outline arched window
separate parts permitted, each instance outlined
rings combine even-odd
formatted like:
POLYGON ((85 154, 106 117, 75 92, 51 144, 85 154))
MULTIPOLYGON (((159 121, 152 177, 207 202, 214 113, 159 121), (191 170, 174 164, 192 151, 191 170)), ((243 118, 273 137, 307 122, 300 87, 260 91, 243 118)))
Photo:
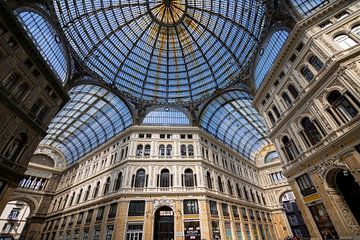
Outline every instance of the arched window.
POLYGON ((100 187, 100 181, 98 181, 94 190, 93 197, 94 198, 96 198, 98 195, 100 187))
POLYGON ((358 36, 359 38, 360 36, 360 25, 356 25, 352 27, 351 32, 352 33, 358 36))
POLYGON ((273 161, 275 159, 279 157, 277 152, 275 151, 271 151, 273 152, 269 152, 265 157, 264 161, 265 163, 269 163, 273 161))
POLYGON ((218 176, 218 185, 219 191, 224 192, 222 180, 220 176, 218 176))
POLYGON ((339 91, 335 90, 328 95, 327 99, 334 111, 343 119, 345 118, 345 122, 346 122, 357 116, 360 105, 357 99, 354 98, 353 95, 347 92, 342 95, 339 91))
POLYGON ((319 71, 323 68, 324 64, 317 56, 313 55, 309 58, 309 63, 313 66, 315 70, 319 71))
POLYGON ((301 124, 304 130, 304 132, 307 138, 304 137, 306 142, 309 142, 306 140, 309 140, 311 145, 314 145, 321 141, 322 137, 320 133, 314 123, 308 118, 306 117, 301 120, 301 124))
POLYGON ((248 202, 249 198, 248 191, 246 187, 244 186, 243 185, 244 196, 245 194, 245 198, 248 202))
POLYGON ((105 194, 109 193, 110 186, 111 182, 111 178, 109 177, 108 177, 104 185, 103 195, 107 195, 105 194))
POLYGON ((298 151, 293 141, 286 136, 284 136, 282 140, 284 147, 284 151, 286 154, 289 161, 294 160, 294 158, 298 155, 298 151))
POLYGON ((91 190, 91 185, 89 185, 85 193, 84 200, 85 201, 87 201, 89 197, 91 190))
POLYGON ((267 114, 269 119, 273 126, 275 123, 275 119, 272 113, 273 112, 268 112, 268 114, 267 114))
POLYGON ((289 91, 295 100, 297 98, 299 94, 297 89, 292 85, 289 85, 288 88, 289 91))
POLYGON ((193 174, 193 170, 188 168, 184 171, 183 180, 183 184, 184 182, 183 186, 188 187, 194 187, 196 184, 196 175, 193 174))
POLYGON ((314 76, 314 75, 311 71, 307 66, 303 66, 300 71, 301 75, 309 82, 313 80, 314 76))
POLYGON ((241 190, 237 182, 236 184, 236 188, 238 197, 241 198, 242 198, 241 190))
POLYGON ((29 89, 28 84, 24 83, 21 84, 15 89, 14 93, 14 97, 20 101, 23 101, 24 98, 28 92, 29 89))
POLYGON ((334 37, 334 42, 339 45, 342 49, 348 49, 358 44, 349 36, 345 34, 340 34, 334 37))
POLYGON ((140 144, 137 146, 136 155, 137 156, 139 157, 142 156, 143 152, 143 146, 144 145, 140 144))
POLYGON ((277 118, 280 118, 280 113, 275 105, 274 107, 273 105, 272 109, 275 114, 277 118))
POLYGON ((167 145, 166 150, 166 156, 168 157, 172 156, 172 145, 168 144, 170 145, 167 145))
POLYGON ((117 177, 115 186, 114 190, 117 191, 121 188, 122 184, 122 172, 119 172, 117 177))
POLYGON ((213 188, 212 184, 212 180, 210 172, 207 172, 206 174, 207 186, 210 190, 211 189, 213 188))
MULTIPOLYGON (((72 193, 74 194, 72 194, 69 202, 69 206, 72 206, 75 196, 75 192, 72 193)), ((66 203, 65 202, 65 204, 66 204, 66 203)))
POLYGON ((150 156, 151 148, 151 147, 148 143, 146 146, 145 144, 144 155, 144 156, 149 157, 150 156))
POLYGON ((136 188, 142 188, 146 186, 146 177, 145 170, 143 169, 139 169, 134 177, 135 177, 134 182, 134 184, 131 184, 136 188))
POLYGON ((186 151, 186 145, 182 144, 180 148, 182 149, 180 149, 181 151, 181 157, 186 157, 187 156, 186 151))
POLYGON ((288 106, 290 107, 292 103, 292 101, 286 92, 285 91, 282 95, 282 97, 284 101, 287 105, 288 106))
POLYGON ((24 133, 20 133, 19 135, 11 139, 7 145, 7 146, 5 149, 4 157, 9 160, 14 161, 18 161, 20 157, 24 151, 26 147, 27 139, 27 135, 24 133))
POLYGON ((164 169, 161 171, 160 178, 158 186, 163 187, 170 187, 171 183, 171 179, 169 170, 168 169, 164 169))
POLYGON ((83 190, 84 189, 81 189, 78 195, 76 202, 76 204, 79 204, 80 201, 82 196, 83 190))
POLYGON ((189 157, 194 157, 194 149, 193 145, 189 144, 191 145, 188 145, 188 153, 189 157))
POLYGON ((233 191, 232 186, 230 180, 227 181, 228 187, 228 191, 230 195, 233 195, 233 191))
POLYGON ((164 157, 165 155, 165 147, 162 143, 159 147, 159 156, 164 157))

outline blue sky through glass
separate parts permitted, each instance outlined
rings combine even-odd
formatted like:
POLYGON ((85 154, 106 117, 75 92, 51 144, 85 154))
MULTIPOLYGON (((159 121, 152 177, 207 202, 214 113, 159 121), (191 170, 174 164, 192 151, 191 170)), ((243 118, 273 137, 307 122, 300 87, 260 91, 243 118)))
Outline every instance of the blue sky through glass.
POLYGON ((190 125, 190 121, 184 112, 181 111, 174 108, 166 107, 161 107, 163 108, 158 108, 154 110, 147 114, 143 121, 143 124, 148 125, 159 125, 172 126, 179 125, 177 126, 186 125, 190 125))

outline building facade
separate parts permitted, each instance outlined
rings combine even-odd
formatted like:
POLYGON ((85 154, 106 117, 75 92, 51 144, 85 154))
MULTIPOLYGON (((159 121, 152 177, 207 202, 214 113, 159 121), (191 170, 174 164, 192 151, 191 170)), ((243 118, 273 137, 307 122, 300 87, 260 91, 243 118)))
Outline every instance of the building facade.
POLYGON ((270 136, 284 161, 284 174, 287 178, 291 186, 312 238, 317 239, 339 238, 343 239, 352 238, 359 235, 359 210, 354 202, 360 192, 358 183, 359 154, 359 102, 360 98, 359 51, 359 3, 348 1, 336 1, 313 15, 299 22, 295 27, 277 60, 277 65, 271 70, 255 98, 254 104, 262 114, 270 130, 270 136))

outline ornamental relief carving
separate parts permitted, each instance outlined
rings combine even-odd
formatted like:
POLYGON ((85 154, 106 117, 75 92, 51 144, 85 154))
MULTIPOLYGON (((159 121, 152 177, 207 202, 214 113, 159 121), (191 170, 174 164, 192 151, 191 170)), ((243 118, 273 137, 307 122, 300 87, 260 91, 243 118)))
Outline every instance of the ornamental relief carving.
POLYGON ((160 207, 165 206, 172 207, 170 208, 174 209, 174 201, 171 199, 156 199, 155 201, 154 199, 153 208, 153 212, 154 212, 160 207))
POLYGON ((360 228, 355 219, 351 211, 346 203, 343 199, 343 197, 336 192, 332 192, 329 194, 334 203, 337 207, 339 209, 340 213, 343 218, 344 221, 349 228, 349 229, 352 234, 352 235, 356 236, 360 235, 360 228))
POLYGON ((322 163, 321 163, 316 166, 315 165, 314 171, 318 174, 322 181, 323 180, 324 180, 326 176, 327 170, 328 170, 335 167, 333 166, 337 166, 341 168, 345 167, 347 168, 346 164, 338 157, 335 157, 331 158, 322 163))

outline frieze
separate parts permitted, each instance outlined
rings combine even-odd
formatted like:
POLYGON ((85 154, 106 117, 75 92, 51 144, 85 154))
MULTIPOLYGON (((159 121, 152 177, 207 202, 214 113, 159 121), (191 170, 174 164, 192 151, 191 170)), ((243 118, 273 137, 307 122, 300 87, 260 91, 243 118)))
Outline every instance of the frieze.
POLYGON ((154 213, 159 207, 164 206, 168 206, 172 208, 173 210, 174 208, 174 201, 171 199, 156 199, 155 201, 154 199, 153 208, 154 213))

